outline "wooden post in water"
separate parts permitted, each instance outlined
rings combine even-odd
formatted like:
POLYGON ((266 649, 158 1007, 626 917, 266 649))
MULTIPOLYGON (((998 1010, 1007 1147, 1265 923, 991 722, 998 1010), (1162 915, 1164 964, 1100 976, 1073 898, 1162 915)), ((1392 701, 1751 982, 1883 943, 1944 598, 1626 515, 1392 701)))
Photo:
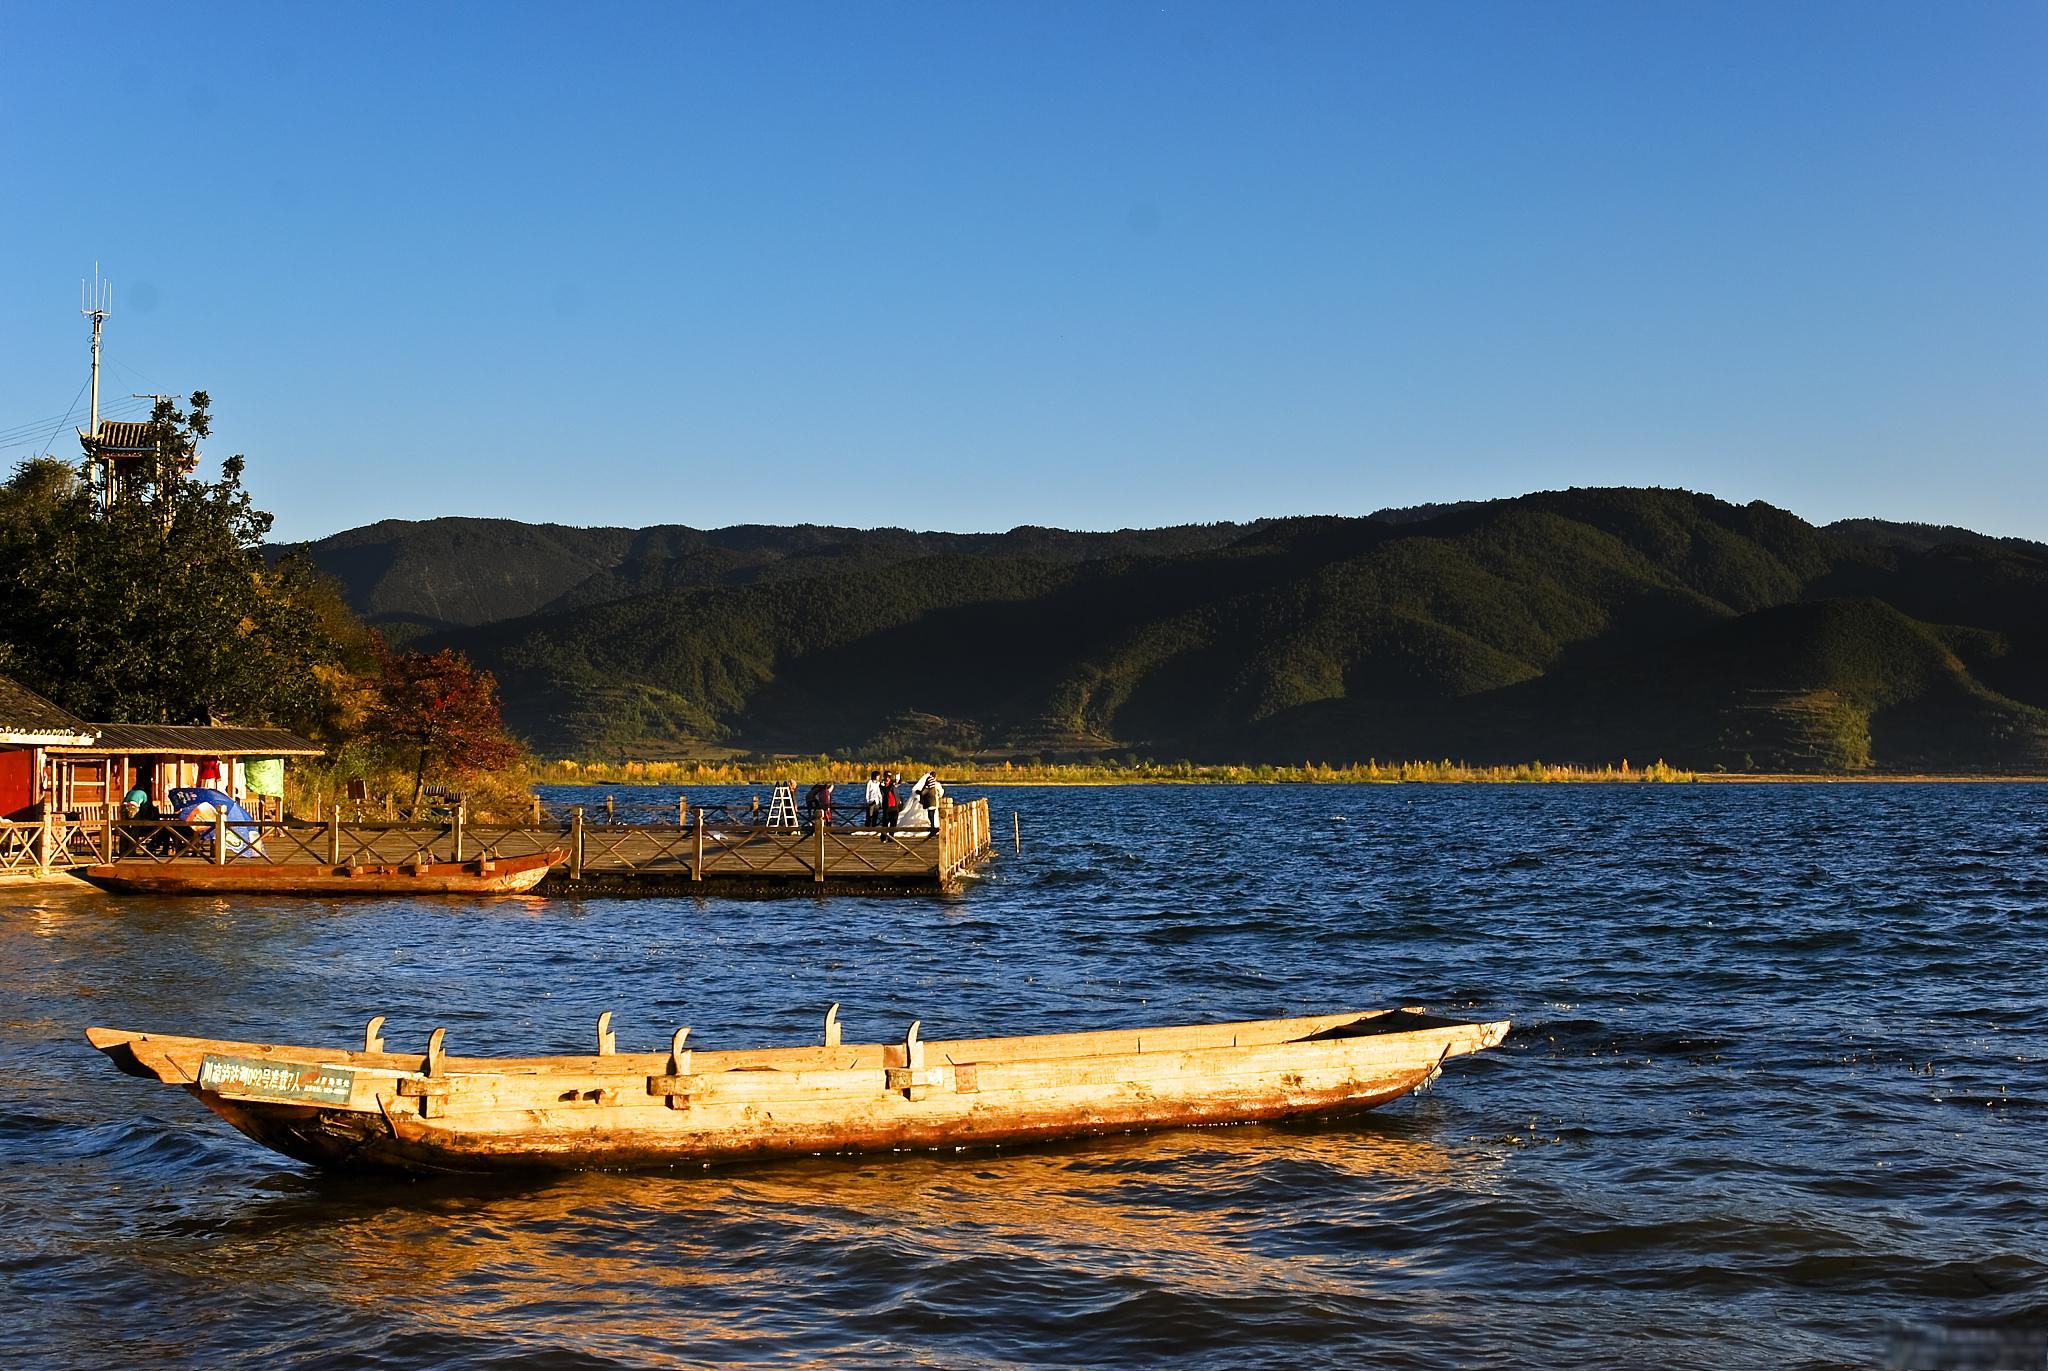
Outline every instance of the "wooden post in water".
POLYGON ((583 874, 584 852, 584 830, 585 826, 584 807, 580 805, 573 807, 571 831, 571 880, 580 880, 583 874))
POLYGON ((459 865, 465 860, 465 843, 466 799, 458 799, 453 821, 453 861, 459 865))
POLYGON ((702 880, 705 857, 705 812, 700 808, 695 816, 694 833, 694 855, 691 871, 691 881, 697 882, 702 880))
POLYGON ((814 882, 821 883, 825 882, 826 856, 826 826, 821 812, 814 824, 815 834, 814 863, 814 882))
POLYGON ((539 826, 543 821, 542 801, 536 792, 532 797, 532 821, 535 826, 539 826))
POLYGON ((1021 820, 1018 812, 1013 810, 1013 850, 1016 855, 1021 855, 1021 820))
POLYGON ((327 827, 327 860, 329 865, 338 867, 341 862, 341 833, 340 829, 341 813, 338 805, 329 811, 327 827))
POLYGON ((678 827, 688 824, 688 804, 687 797, 679 794, 677 803, 678 807, 678 827))
POLYGON ((615 824, 615 814, 614 797, 608 793, 605 798, 606 818, 607 825, 615 824))
POLYGON ((214 860, 216 866, 225 866, 227 862, 228 832, 228 821, 224 806, 216 812, 214 837, 215 843, 214 860))

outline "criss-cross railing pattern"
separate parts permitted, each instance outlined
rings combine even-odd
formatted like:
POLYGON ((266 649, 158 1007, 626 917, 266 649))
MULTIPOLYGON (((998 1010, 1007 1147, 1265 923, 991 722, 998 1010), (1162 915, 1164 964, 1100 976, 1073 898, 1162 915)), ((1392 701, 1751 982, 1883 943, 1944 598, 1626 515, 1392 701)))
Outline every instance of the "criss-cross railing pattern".
POLYGON ((116 850, 117 840, 111 818, 103 811, 88 823, 54 814, 28 822, 0 821, 0 874, 23 874, 46 875, 53 871, 95 864, 105 860, 105 853, 116 850))
POLYGON ((579 809, 561 824, 469 824, 459 811, 446 822, 347 823, 331 811, 326 822, 146 819, 75 822, 58 819, 0 825, 0 873, 113 863, 264 863, 327 866, 458 862, 562 852, 560 863, 575 880, 589 873, 666 875, 696 882, 715 877, 929 880, 945 886, 989 849, 986 800, 943 806, 936 826, 885 831, 848 824, 780 826, 751 822, 752 814, 695 809, 686 824, 589 824, 579 809))
MULTIPOLYGON (((466 842, 459 824, 312 824, 283 821, 187 821, 158 819, 118 821, 106 826, 115 860, 161 863, 222 860, 220 839, 226 833, 225 860, 334 866, 390 864, 417 861, 471 860, 488 850, 472 841, 466 842)), ((90 825, 82 825, 71 834, 70 851, 89 863, 100 861, 110 842, 90 825)))
POLYGON ((578 830, 572 821, 570 858, 572 870, 687 871, 693 860, 692 834, 683 827, 674 825, 587 825, 578 830), (580 831, 580 850, 574 846, 580 831))
POLYGON ((160 820, 123 820, 112 825, 114 861, 147 861, 161 863, 182 860, 212 861, 214 844, 218 835, 214 825, 160 820))
POLYGON ((0 874, 14 875, 39 874, 47 870, 43 855, 44 826, 40 823, 24 823, 0 821, 0 874))

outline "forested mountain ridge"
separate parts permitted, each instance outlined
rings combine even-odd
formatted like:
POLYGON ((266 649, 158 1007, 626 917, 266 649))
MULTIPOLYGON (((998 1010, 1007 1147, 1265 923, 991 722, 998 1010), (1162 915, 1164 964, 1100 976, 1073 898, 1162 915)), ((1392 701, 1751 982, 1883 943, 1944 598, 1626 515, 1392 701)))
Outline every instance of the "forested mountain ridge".
MULTIPOLYGON (((1863 521, 1821 530, 1783 510, 1670 490, 1568 490, 1363 518, 1306 518, 1122 534, 931 535, 835 530, 551 530, 509 526, 551 570, 521 591, 540 610, 432 634, 428 646, 458 646, 499 675, 512 722, 548 754, 677 755, 710 749, 1053 756, 1131 753, 1165 759, 1283 761, 1446 756, 1474 761, 1658 759, 1701 769, 2048 771, 2048 547, 1951 530, 1863 521)), ((385 613, 452 620, 390 597, 385 613)))
POLYGON ((517 616, 603 603, 650 591, 822 575, 857 565, 877 567, 922 557, 962 555, 1069 562, 1116 555, 1162 555, 1221 546, 1245 533, 1246 526, 1228 524, 1092 533, 1024 526, 999 534, 928 533, 897 529, 741 525, 707 531, 677 524, 644 528, 585 528, 497 519, 447 517, 424 521, 387 520, 303 545, 273 546, 273 556, 300 551, 341 583, 352 605, 372 624, 400 640, 424 631, 479 625, 517 616))

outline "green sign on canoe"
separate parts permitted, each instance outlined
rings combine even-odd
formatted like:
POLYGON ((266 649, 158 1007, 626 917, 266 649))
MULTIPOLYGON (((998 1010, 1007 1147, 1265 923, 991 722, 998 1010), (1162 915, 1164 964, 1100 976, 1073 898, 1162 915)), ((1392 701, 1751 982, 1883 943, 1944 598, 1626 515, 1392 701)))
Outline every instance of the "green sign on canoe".
POLYGON ((226 1095, 313 1103, 346 1104, 353 1086, 354 1072, 348 1068, 209 1054, 203 1057, 197 1085, 204 1090, 226 1095))

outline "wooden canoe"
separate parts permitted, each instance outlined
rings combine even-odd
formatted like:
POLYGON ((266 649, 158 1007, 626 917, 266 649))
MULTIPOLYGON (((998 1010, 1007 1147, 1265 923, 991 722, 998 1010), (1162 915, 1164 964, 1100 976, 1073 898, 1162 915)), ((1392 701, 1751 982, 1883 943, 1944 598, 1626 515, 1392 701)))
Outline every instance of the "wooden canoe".
POLYGON ((1433 1081, 1444 1060, 1500 1044, 1510 1024, 1451 1021, 1411 1008, 1196 1026, 926 1042, 915 1023, 899 1043, 841 1044, 835 1007, 827 1014, 824 1046, 732 1051, 692 1051, 681 1028, 665 1053, 619 1053, 605 1014, 594 1055, 499 1058, 446 1056, 443 1029, 434 1029, 424 1056, 385 1051, 380 1018, 371 1021, 362 1051, 303 1048, 89 1028, 87 1038, 128 1074, 183 1086, 245 1134, 296 1159, 324 1166, 428 1172, 645 1168, 783 1155, 1008 1143, 1137 1129, 1275 1119, 1376 1107, 1433 1081))
POLYGON ((237 894, 371 895, 498 895, 524 893, 539 884, 551 866, 567 861, 564 850, 552 850, 537 854, 462 862, 421 862, 345 865, 298 862, 272 863, 241 857, 220 865, 195 861, 152 862, 140 859, 86 867, 77 874, 102 888, 119 893, 177 896, 237 894))

